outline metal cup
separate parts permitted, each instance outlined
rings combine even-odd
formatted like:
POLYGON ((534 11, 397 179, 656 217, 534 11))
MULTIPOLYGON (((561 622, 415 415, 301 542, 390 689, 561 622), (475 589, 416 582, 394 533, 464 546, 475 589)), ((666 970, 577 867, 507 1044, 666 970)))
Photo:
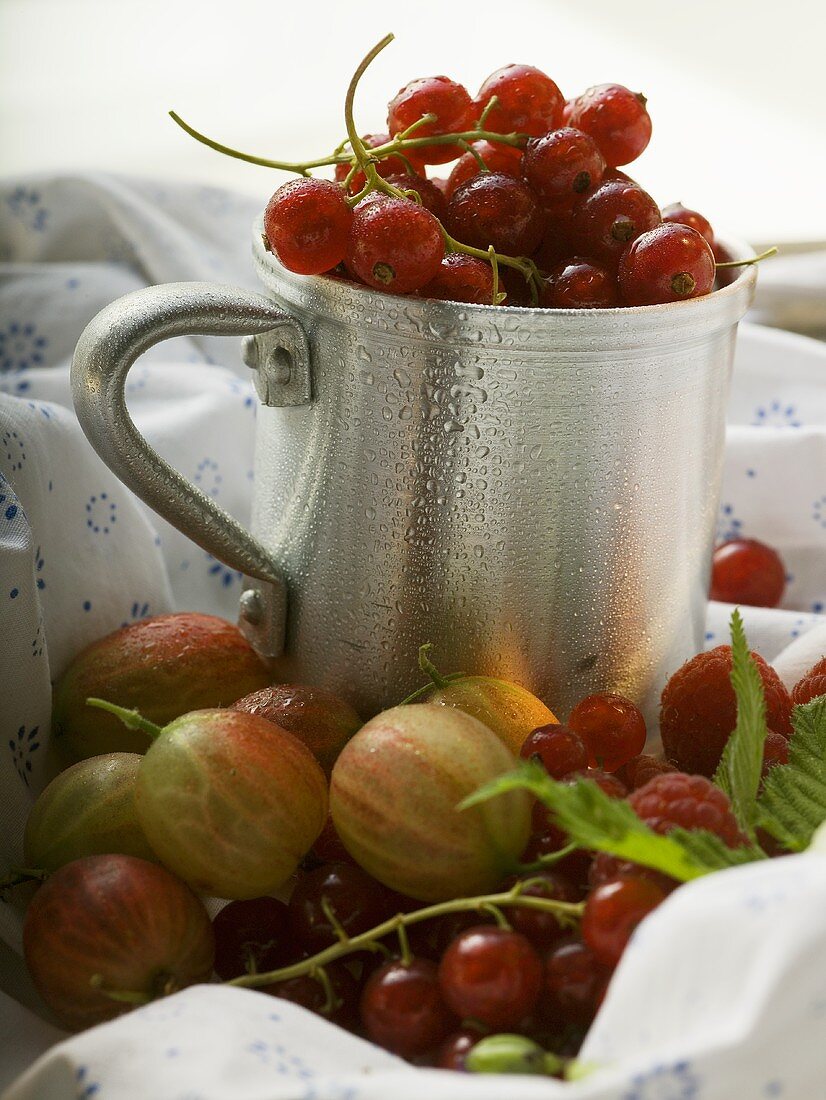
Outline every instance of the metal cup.
MULTIPOLYGON (((71 373, 75 404, 82 427, 102 458, 142 499, 206 550, 249 577, 241 601, 241 627, 261 654, 277 658, 278 677, 323 685, 350 698, 365 716, 397 702, 422 681, 415 662, 419 644, 429 640, 444 671, 466 670, 516 680, 538 694, 563 718, 578 699, 595 690, 615 690, 638 702, 650 718, 666 677, 701 647, 710 557, 722 470, 725 412, 737 325, 753 297, 756 275, 752 267, 709 296, 670 305, 583 311, 485 307, 390 296, 329 277, 300 277, 285 271, 263 246, 258 225, 254 249, 256 268, 270 298, 203 283, 180 283, 140 290, 113 303, 90 323, 79 341, 71 373), (244 358, 255 371, 259 396, 252 536, 151 450, 126 412, 123 382, 137 355, 164 338, 184 334, 246 334, 244 358)), ((744 245, 728 243, 738 255, 752 255, 744 245)))

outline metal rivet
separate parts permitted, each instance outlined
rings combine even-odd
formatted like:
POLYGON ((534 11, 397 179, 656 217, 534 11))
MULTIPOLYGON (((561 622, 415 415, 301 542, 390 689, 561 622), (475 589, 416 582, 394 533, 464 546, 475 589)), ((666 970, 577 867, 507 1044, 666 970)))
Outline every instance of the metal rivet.
POLYGON ((290 383, 292 374, 292 356, 286 348, 280 347, 273 350, 269 358, 268 365, 269 380, 278 385, 282 385, 286 386, 290 383))
POLYGON ((255 625, 260 622, 263 616, 263 606, 259 590, 247 589, 242 594, 240 598, 240 611, 241 617, 251 624, 255 625))

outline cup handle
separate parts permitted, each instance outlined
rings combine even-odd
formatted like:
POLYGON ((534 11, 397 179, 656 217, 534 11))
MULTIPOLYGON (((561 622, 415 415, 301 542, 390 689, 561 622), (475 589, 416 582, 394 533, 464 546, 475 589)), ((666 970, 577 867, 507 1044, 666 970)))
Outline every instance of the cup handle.
POLYGON ((160 457, 140 434, 125 405, 125 383, 128 372, 139 356, 159 342, 179 335, 267 335, 265 341, 248 340, 244 353, 248 363, 257 368, 256 385, 261 398, 268 404, 302 404, 310 399, 310 360, 308 340, 300 324, 267 298, 235 287, 199 282, 181 282, 144 288, 118 299, 95 316, 82 333, 73 357, 71 381, 74 406, 83 431, 106 465, 146 504, 216 558, 258 583, 248 584, 241 598, 241 628, 262 657, 278 657, 284 650, 288 588, 278 563, 262 544, 206 495, 160 457))

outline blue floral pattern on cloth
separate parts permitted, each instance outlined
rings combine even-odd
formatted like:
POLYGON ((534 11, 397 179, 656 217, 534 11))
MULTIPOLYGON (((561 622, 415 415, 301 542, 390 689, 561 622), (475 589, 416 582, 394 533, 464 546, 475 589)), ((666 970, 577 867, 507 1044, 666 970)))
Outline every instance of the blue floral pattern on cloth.
POLYGON ((75 1075, 76 1089, 76 1096, 77 1100, 87 1100, 99 1094, 100 1090, 100 1083, 90 1080, 89 1071, 89 1067, 85 1065, 81 1065, 77 1067, 75 1075))
POLYGON ((12 473, 22 470, 26 459, 25 443, 16 430, 6 430, 0 438, 0 449, 5 451, 8 472, 12 473))
POLYGON ((623 1095, 623 1100, 692 1100, 700 1096, 700 1081, 688 1062, 680 1062, 673 1065, 655 1066, 650 1070, 633 1078, 630 1089, 623 1095))
POLYGON ((20 186, 13 189, 6 197, 5 202, 12 215, 28 229, 38 233, 42 232, 47 228, 49 213, 43 202, 40 192, 34 189, 20 186))
POLYGON ((13 321, 0 331, 0 391, 19 395, 24 393, 30 389, 30 380, 25 376, 31 368, 44 365, 45 359, 45 350, 48 345, 48 339, 39 333, 36 324, 13 321))
POLYGON ((753 426, 763 426, 800 428, 803 424, 798 417, 798 409, 793 405, 785 403, 778 398, 765 405, 759 405, 755 410, 754 415, 753 426))
POLYGON ((743 523, 735 514, 735 509, 733 504, 726 502, 721 504, 719 518, 717 528, 717 542, 721 542, 742 537, 743 535, 743 523))
POLYGON ((9 739, 8 746, 11 752, 14 766, 21 779, 28 787, 30 784, 30 777, 32 770, 32 756, 40 747, 40 733, 38 725, 28 730, 25 724, 19 727, 15 738, 9 739))
POLYGON ((129 617, 121 623, 121 627, 125 627, 133 623, 146 618, 151 614, 150 605, 148 602, 139 600, 133 602, 131 606, 129 617))
POLYGON ((95 534, 101 533, 105 535, 109 534, 117 519, 117 505, 109 497, 108 492, 102 492, 90 497, 86 505, 86 511, 87 515, 86 524, 95 534))
MULTIPOLYGON (((208 553, 204 553, 207 560, 207 571, 209 576, 219 580, 222 587, 228 588, 236 584, 240 585, 242 581, 243 577, 241 572, 230 568, 208 553)), ((184 568, 184 563, 181 563, 181 567, 184 568)))

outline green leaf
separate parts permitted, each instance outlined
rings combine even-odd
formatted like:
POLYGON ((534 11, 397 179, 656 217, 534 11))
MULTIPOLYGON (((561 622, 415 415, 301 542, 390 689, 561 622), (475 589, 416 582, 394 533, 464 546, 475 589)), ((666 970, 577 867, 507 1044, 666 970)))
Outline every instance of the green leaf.
POLYGON ((767 734, 765 692, 759 671, 749 649, 739 609, 734 609, 730 621, 732 660, 731 681, 737 701, 737 718, 736 725, 727 742, 714 778, 715 783, 729 796, 733 811, 741 828, 754 840, 754 824, 757 817, 757 794, 760 781, 765 739, 767 734))
POLYGON ((561 783, 550 778, 540 765, 529 763, 521 766, 519 770, 499 778, 481 788, 462 803, 460 810, 508 790, 527 789, 552 810, 558 824, 578 847, 605 852, 659 871, 681 881, 687 881, 712 871, 763 857, 758 849, 732 850, 711 833, 677 830, 665 836, 656 833, 638 817, 626 801, 609 798, 594 782, 582 779, 573 784, 561 783))
POLYGON ((808 846, 815 831, 826 819, 826 696, 822 696, 806 704, 794 707, 792 711, 793 732, 789 745, 789 764, 774 766, 768 773, 758 805, 758 823, 790 851, 801 851, 808 846))

